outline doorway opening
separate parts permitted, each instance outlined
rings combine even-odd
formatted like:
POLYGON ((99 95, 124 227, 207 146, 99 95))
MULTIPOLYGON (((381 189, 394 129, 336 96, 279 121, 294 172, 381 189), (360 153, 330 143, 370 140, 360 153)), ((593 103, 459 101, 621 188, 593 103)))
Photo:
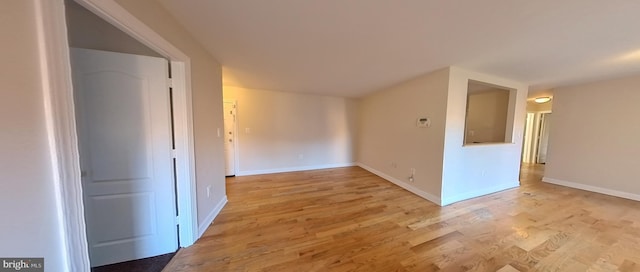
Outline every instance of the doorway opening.
POLYGON ((539 112, 535 113, 529 112, 526 118, 524 139, 523 143, 522 162, 532 164, 545 164, 546 162, 550 128, 550 124, 552 119, 552 112, 539 112))
MULTIPOLYGON (((149 186, 158 186, 156 180, 159 173, 149 170, 148 172, 157 175, 133 175, 134 179, 117 179, 108 185, 104 182, 96 182, 92 184, 107 190, 117 183, 130 189, 125 190, 134 190, 127 195, 139 196, 126 198, 130 201, 115 201, 121 203, 128 203, 132 205, 131 209, 119 209, 124 213, 117 213, 123 218, 144 218, 146 214, 155 211, 153 218, 165 218, 154 223, 154 225, 145 225, 140 220, 128 222, 131 224, 120 224, 120 234, 110 233, 112 238, 117 236, 124 239, 107 239, 112 247, 116 245, 116 241, 129 241, 129 250, 119 249, 114 251, 122 254, 103 254, 111 257, 98 256, 105 250, 98 250, 96 238, 108 232, 106 229, 101 231, 89 214, 85 214, 91 261, 91 266, 98 266, 117 262, 143 258, 175 251, 178 246, 179 237, 183 238, 181 246, 186 246, 189 242, 189 236, 194 237, 190 233, 189 222, 184 222, 193 216, 186 214, 194 211, 191 205, 185 201, 181 204, 179 200, 188 198, 188 194, 184 194, 192 189, 186 190, 193 183, 188 179, 191 169, 184 157, 188 154, 188 144, 177 142, 184 139, 185 120, 173 122, 181 116, 184 117, 185 101, 182 97, 186 91, 180 86, 172 86, 171 71, 175 74, 178 79, 184 78, 184 69, 178 66, 171 69, 174 61, 165 60, 164 54, 155 51, 128 34, 115 27, 112 23, 106 21, 77 3, 67 0, 65 5, 69 45, 75 47, 105 50, 98 54, 109 54, 113 56, 105 58, 100 62, 113 62, 117 59, 125 60, 133 58, 134 64, 128 65, 129 68, 135 67, 134 71, 121 71, 120 75, 131 75, 146 79, 145 84, 154 82, 145 76, 152 73, 148 71, 142 71, 142 66, 136 64, 152 62, 155 67, 151 71, 158 71, 155 76, 159 80, 153 90, 161 92, 160 97, 161 102, 166 109, 160 115, 164 121, 149 124, 143 129, 139 129, 137 134, 131 130, 132 135, 151 135, 152 130, 156 130, 160 127, 169 128, 161 133, 167 137, 159 137, 153 136, 127 149, 131 154, 127 157, 130 165, 136 164, 131 158, 142 159, 146 156, 132 154, 137 150, 143 153, 156 154, 160 149, 165 151, 162 160, 155 158, 149 161, 155 163, 159 161, 166 162, 166 167, 160 167, 172 171, 161 174, 163 182, 162 197, 155 195, 156 189, 145 190, 138 192, 138 188, 144 183, 140 176, 157 176, 151 180, 155 180, 149 186), (148 143, 151 138, 155 143, 159 138, 164 138, 166 143, 162 146, 148 146, 142 150, 134 147, 148 143), (154 242, 144 242, 143 233, 160 233, 162 229, 165 234, 158 236, 154 242), (129 214, 125 210, 137 210, 138 215, 129 214), (185 220, 178 222, 181 214, 185 220), (138 75, 134 74, 138 71, 145 73, 138 75), (182 156, 178 156, 178 151, 182 151, 182 156), (149 195, 148 199, 140 195, 149 195), (167 199, 174 199, 168 202, 167 199), (167 245, 161 247, 163 243, 167 245), (161 126, 157 124, 166 124, 161 126), (123 184, 127 183, 128 187, 123 184), (182 230, 178 227, 182 226, 182 230)), ((83 168, 83 184, 88 184, 86 180, 93 180, 95 171, 84 171, 88 167, 86 161, 89 156, 80 147, 81 161, 83 168)), ((159 98, 150 98, 154 92, 147 92, 140 95, 145 97, 139 101, 144 104, 137 108, 141 111, 154 108, 153 102, 159 98)), ((84 194, 84 208, 88 211, 100 206, 94 197, 84 194)), ((79 140, 82 145, 83 140, 88 141, 89 137, 84 137, 78 130, 79 140)), ((150 118, 158 115, 150 111, 141 119, 150 118)), ((98 192, 103 203, 108 203, 106 195, 98 192)), ((129 167, 133 172, 143 168, 138 162, 136 167, 129 167)), ((123 191, 118 194, 106 194, 116 198, 124 196, 123 191)), ((116 118, 121 121, 131 121, 136 118, 116 118)), ((111 84, 126 82, 128 77, 124 76, 122 80, 111 84)), ((122 170, 129 166, 124 165, 118 169, 110 169, 115 171, 122 170)), ((120 110, 116 111, 107 109, 106 113, 123 112, 120 110)), ((86 116, 77 117, 77 122, 81 122, 83 118, 89 118, 86 116)), ((101 208, 109 207, 114 208, 113 202, 101 208)), ((76 109, 76 114, 88 114, 76 109)), ((83 130, 81 123, 77 123, 78 129, 83 130)), ((75 83, 74 92, 78 93, 78 87, 75 83)), ((131 98, 118 101, 132 102, 131 98)), ((109 76, 117 76, 119 73, 113 73, 109 76)), ((124 135, 116 135, 111 138, 117 138, 124 135)), ((84 188, 83 192, 89 192, 88 188, 84 188)), ((112 151, 118 147, 107 148, 112 151)), ((76 104, 80 101, 76 95, 76 104)), ((84 127, 91 127, 85 122, 84 127)), ((91 58, 84 56, 88 59, 100 59, 91 57, 91 58)), ((93 145, 84 143, 85 147, 93 145)), ((93 141, 99 142, 94 136, 93 141)), ((149 164, 151 169, 156 166, 149 164)), ((92 167, 98 168, 100 166, 92 165, 92 167)), ((109 122, 109 124, 116 124, 116 122, 109 122)), ((109 114, 100 114, 104 117, 109 114)), ((91 95, 102 95, 95 93, 91 95)), ((108 228, 112 230, 119 228, 108 228)), ((88 124, 95 124, 94 121, 88 124)), ((91 151, 95 153, 96 149, 91 151)), ((91 82, 86 80, 82 81, 91 82)))
POLYGON ((529 182, 533 181, 540 182, 530 177, 542 177, 544 173, 545 165, 547 161, 547 153, 552 117, 552 102, 548 101, 543 103, 538 103, 531 100, 527 102, 527 110, 522 151, 520 180, 529 182))
MULTIPOLYGON (((37 25, 38 42, 40 46, 44 95, 47 127, 51 149, 51 158, 59 204, 57 208, 61 223, 61 237, 64 241, 64 266, 70 271, 86 271, 90 267, 88 243, 86 233, 81 177, 81 172, 78 166, 79 158, 76 125, 71 77, 69 50, 64 0, 37 1, 35 5, 38 20, 37 25)), ((179 224, 179 239, 181 248, 192 245, 198 237, 195 195, 195 177, 193 135, 193 124, 190 81, 190 58, 136 18, 131 15, 113 0, 74 0, 78 3, 136 40, 150 48, 171 62, 173 78, 172 79, 176 138, 176 168, 178 204, 180 216, 174 220, 179 224)))

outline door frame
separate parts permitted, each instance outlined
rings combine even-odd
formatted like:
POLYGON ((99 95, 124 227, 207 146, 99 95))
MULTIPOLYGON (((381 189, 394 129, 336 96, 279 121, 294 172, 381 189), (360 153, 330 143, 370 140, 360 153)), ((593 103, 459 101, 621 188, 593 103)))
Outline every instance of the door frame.
MULTIPOLYGON (((44 110, 55 190, 57 216, 59 221, 62 261, 67 271, 90 271, 80 169, 71 72, 64 0, 49 0, 45 1, 35 1, 34 5, 43 94, 44 110)), ((127 11, 113 0, 74 0, 103 19, 160 54, 171 62, 174 109, 174 121, 176 144, 176 165, 179 233, 180 247, 192 245, 198 237, 195 174, 195 168, 190 61, 189 57, 127 11)))
MULTIPOLYGON (((238 141, 238 109, 237 100, 235 99, 223 99, 223 104, 226 103, 232 103, 234 106, 235 111, 234 130, 233 138, 234 152, 234 175, 237 176, 238 172, 239 159, 238 156, 238 146, 239 148, 238 141)), ((223 128, 223 134, 225 133, 223 128)), ((226 153, 225 155, 225 161, 226 159, 226 153)), ((223 108, 224 110, 224 105, 223 108)))

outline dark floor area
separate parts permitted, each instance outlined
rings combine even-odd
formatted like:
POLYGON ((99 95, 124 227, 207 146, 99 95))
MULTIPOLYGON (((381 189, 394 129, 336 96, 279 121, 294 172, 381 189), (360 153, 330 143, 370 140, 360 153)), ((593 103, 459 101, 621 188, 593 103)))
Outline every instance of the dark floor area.
POLYGON ((170 253, 163 255, 142 259, 102 266, 92 268, 91 272, 160 272, 169 262, 176 253, 170 253))

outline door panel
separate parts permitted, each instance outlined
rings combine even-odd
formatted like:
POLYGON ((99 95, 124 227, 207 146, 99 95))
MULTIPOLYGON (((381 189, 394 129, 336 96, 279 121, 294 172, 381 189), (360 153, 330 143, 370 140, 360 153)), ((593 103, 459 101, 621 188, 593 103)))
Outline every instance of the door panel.
POLYGON ((108 244, 114 241, 125 239, 139 239, 151 235, 156 232, 155 224, 153 224, 154 204, 153 194, 149 193, 140 193, 136 194, 114 194, 102 196, 95 196, 90 198, 94 214, 111 214, 117 210, 117 217, 128 218, 137 218, 136 224, 128 224, 124 221, 115 220, 110 216, 93 217, 96 219, 92 223, 95 243, 99 245, 102 244, 108 244))
POLYGON ((93 182, 104 181, 115 181, 125 179, 148 179, 151 175, 147 159, 150 155, 152 141, 149 137, 151 133, 148 120, 149 106, 145 98, 149 96, 149 87, 144 78, 137 78, 127 74, 108 71, 86 76, 83 100, 84 105, 90 110, 85 111, 87 119, 92 121, 86 127, 89 139, 87 152, 91 163, 93 182), (114 110, 113 105, 117 105, 117 110, 114 110))
POLYGON ((175 195, 173 184, 173 167, 171 154, 170 113, 169 93, 167 85, 168 65, 166 60, 159 58, 82 49, 72 49, 73 78, 83 183, 84 201, 91 262, 92 266, 98 266, 159 255, 175 251, 178 247, 177 238, 175 195))
POLYGON ((225 145, 224 143, 225 159, 225 176, 231 176, 235 175, 235 126, 236 128, 235 120, 236 112, 235 103, 231 102, 223 102, 224 116, 224 137, 225 145))

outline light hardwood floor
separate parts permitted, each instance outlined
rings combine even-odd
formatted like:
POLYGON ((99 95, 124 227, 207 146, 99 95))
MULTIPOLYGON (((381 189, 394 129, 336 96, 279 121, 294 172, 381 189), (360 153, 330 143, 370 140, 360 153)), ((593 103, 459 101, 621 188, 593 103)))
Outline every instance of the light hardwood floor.
POLYGON ((164 271, 470 271, 640 271, 640 203, 632 201, 539 182, 543 171, 539 166, 523 166, 521 187, 441 207, 420 198, 358 167, 232 178, 227 179, 229 203, 199 241, 189 248, 181 249, 164 271))

